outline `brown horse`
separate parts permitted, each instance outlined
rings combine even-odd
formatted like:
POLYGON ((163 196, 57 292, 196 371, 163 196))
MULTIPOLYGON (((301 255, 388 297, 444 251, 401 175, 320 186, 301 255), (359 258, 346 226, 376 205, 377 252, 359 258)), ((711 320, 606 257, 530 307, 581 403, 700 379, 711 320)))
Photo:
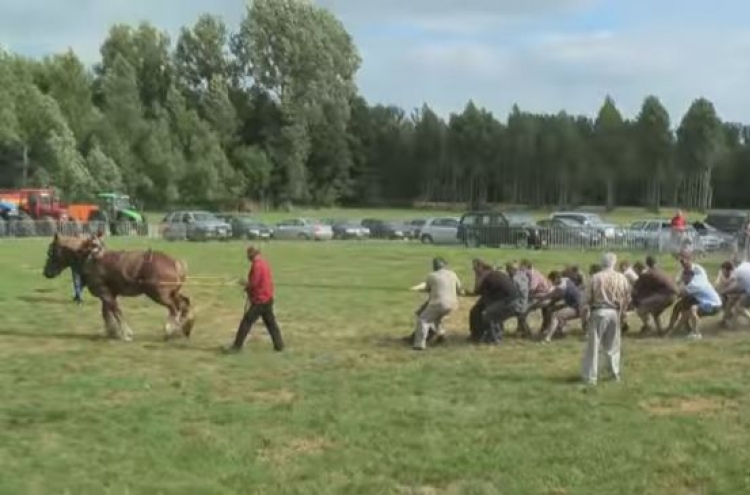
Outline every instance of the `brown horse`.
POLYGON ((132 341, 132 332, 123 319, 117 300, 118 296, 131 297, 145 295, 155 302, 167 308, 169 312, 164 329, 166 339, 171 337, 175 329, 181 329, 185 337, 189 339, 195 320, 190 299, 180 292, 187 276, 186 264, 163 253, 150 250, 142 251, 109 251, 103 248, 100 240, 93 236, 87 239, 64 237, 56 234, 49 246, 43 274, 48 279, 56 277, 67 268, 78 268, 90 293, 101 300, 103 317, 107 336, 132 341))

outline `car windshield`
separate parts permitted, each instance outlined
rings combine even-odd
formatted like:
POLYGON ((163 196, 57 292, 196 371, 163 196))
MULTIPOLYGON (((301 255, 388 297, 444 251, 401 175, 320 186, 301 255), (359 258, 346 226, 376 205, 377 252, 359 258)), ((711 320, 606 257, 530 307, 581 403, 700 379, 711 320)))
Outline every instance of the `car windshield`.
POLYGON ((217 221, 218 219, 217 217, 210 213, 206 212, 195 212, 193 215, 194 219, 198 222, 202 222, 217 221))
POLYGON ((587 215, 583 216, 584 221, 585 221, 592 225, 600 225, 604 223, 604 222, 599 215, 595 214, 585 214, 587 215))
POLYGON ((521 212, 510 212, 505 214, 505 216, 509 223, 518 224, 529 224, 533 223, 533 218, 529 213, 521 212))
POLYGON ((581 223, 577 221, 567 218, 558 218, 557 221, 558 222, 563 225, 567 227, 579 228, 581 227, 581 223))

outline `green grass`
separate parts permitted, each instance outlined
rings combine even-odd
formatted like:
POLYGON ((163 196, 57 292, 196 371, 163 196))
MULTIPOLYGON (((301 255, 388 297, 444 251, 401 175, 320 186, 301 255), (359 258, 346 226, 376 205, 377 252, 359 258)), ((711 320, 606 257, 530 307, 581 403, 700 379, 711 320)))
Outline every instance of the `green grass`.
MULTIPOLYGON (((242 244, 150 243, 187 261, 195 282, 188 290, 198 307, 198 320, 192 341, 161 342, 164 311, 144 299, 123 299, 123 311, 136 334, 134 343, 119 343, 93 338, 103 332, 97 303, 88 294, 82 307, 73 306, 69 273, 51 282, 41 276, 46 240, 0 242, 0 493, 143 494, 165 493, 350 494, 430 493, 461 494, 644 494, 749 493, 750 467, 750 340, 743 330, 718 334, 714 320, 707 322, 703 342, 629 338, 624 341, 623 383, 602 382, 596 389, 584 389, 577 380, 583 345, 577 324, 569 337, 546 347, 510 338, 499 349, 466 344, 468 299, 447 323, 451 337, 447 345, 416 354, 398 340, 412 330, 412 314, 424 297, 404 290, 423 279, 433 254, 444 254, 468 285, 471 281, 469 261, 478 254, 496 262, 527 255, 544 271, 573 260, 585 266, 597 260, 597 253, 546 253, 430 247, 398 243, 271 243, 264 246, 277 282, 278 317, 289 349, 275 354, 263 327, 257 326, 243 355, 223 356, 216 349, 232 339, 244 301, 237 287, 219 282, 246 275, 242 244)), ((139 245, 148 241, 110 239, 110 247, 139 245)), ((705 262, 713 276, 720 259, 705 262)), ((665 256, 663 262, 671 271, 675 265, 665 256)))

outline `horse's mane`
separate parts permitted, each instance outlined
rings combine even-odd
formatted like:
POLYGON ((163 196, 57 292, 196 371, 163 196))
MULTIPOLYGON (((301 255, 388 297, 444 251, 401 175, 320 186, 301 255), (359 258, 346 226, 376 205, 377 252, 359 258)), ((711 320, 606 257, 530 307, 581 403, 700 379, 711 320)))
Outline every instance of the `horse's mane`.
POLYGON ((72 251, 76 251, 80 249, 83 244, 88 240, 82 237, 58 236, 56 240, 57 244, 61 247, 72 251))

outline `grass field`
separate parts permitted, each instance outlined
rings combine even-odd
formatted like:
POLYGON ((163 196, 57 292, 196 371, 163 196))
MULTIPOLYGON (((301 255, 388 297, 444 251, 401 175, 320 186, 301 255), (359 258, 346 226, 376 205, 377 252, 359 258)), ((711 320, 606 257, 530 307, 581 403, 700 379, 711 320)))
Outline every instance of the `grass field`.
MULTIPOLYGON (((583 345, 577 324, 573 336, 546 346, 509 338, 498 348, 469 346, 465 340, 470 299, 447 324, 451 337, 446 345, 417 354, 398 340, 412 330, 412 314, 424 297, 404 290, 423 279, 433 255, 444 254, 468 285, 472 282, 468 260, 478 255, 496 262, 526 255, 545 271, 572 260, 586 266, 599 258, 596 253, 564 254, 434 247, 397 243, 269 243, 264 248, 276 276, 278 317, 289 348, 275 354, 262 325, 257 326, 243 354, 224 357, 217 349, 232 339, 244 302, 238 287, 220 282, 246 275, 243 244, 150 243, 188 262, 194 282, 188 292, 197 303, 198 320, 192 341, 162 342, 163 310, 143 299, 123 300, 124 313, 136 335, 132 344, 103 341, 98 303, 88 295, 82 308, 73 305, 69 272, 51 282, 41 276, 46 240, 0 241, 0 492, 11 494, 255 493, 260 494, 652 494, 747 493, 750 488, 750 339, 743 329, 719 334, 714 321, 706 322, 704 341, 625 338, 622 384, 603 381, 595 390, 582 387, 577 380, 583 345)), ((110 247, 144 245, 147 240, 109 240, 110 247)), ((705 262, 713 277, 720 260, 705 262)), ((668 270, 675 267, 668 257, 662 258, 668 270)))

